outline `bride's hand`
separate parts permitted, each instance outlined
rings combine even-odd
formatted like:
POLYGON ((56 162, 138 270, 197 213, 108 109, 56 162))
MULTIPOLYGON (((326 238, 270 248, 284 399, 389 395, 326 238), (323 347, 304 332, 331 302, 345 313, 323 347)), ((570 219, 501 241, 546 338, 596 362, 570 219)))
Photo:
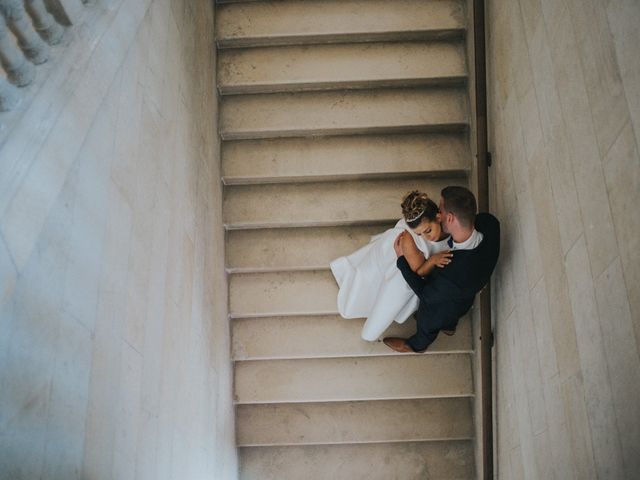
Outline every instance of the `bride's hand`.
POLYGON ((450 251, 445 251, 433 255, 427 260, 437 267, 442 268, 450 263, 453 256, 453 253, 450 251))
POLYGON ((404 233, 405 232, 401 232, 396 238, 394 242, 394 249, 397 256, 398 257, 402 256, 404 255, 401 243, 404 233))

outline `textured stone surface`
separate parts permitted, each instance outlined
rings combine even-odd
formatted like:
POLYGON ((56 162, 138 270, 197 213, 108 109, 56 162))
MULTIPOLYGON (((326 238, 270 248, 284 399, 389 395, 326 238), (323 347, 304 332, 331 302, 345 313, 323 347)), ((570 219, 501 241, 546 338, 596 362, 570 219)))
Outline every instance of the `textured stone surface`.
POLYGON ((460 396, 469 396, 473 394, 469 355, 465 354, 442 354, 436 355, 403 354, 387 357, 368 357, 286 360, 265 360, 237 362, 235 370, 235 393, 238 403, 274 403, 379 399, 426 398, 460 396))
POLYGON ((237 433, 239 446, 315 444, 328 443, 361 443, 373 441, 407 441, 457 439, 470 439, 474 435, 471 414, 471 398, 450 398, 445 399, 399 400, 385 400, 369 402, 345 402, 255 405, 241 405, 237 407, 238 416, 237 433))
POLYGON ((391 86, 430 85, 465 82, 466 76, 466 67, 462 42, 443 42, 423 43, 406 43, 342 44, 309 46, 231 49, 221 51, 218 63, 218 87, 223 94, 240 93, 308 90, 334 88, 370 88, 374 86, 391 86))
POLYGON ((494 2, 489 7, 489 35, 490 149, 494 152, 492 174, 492 208, 502 220, 504 246, 495 278, 494 299, 495 307, 498 404, 498 477, 503 478, 634 478, 637 474, 637 455, 630 454, 631 444, 639 444, 640 426, 637 409, 640 332, 638 283, 640 279, 638 215, 634 215, 638 201, 640 164, 637 150, 638 57, 632 54, 640 11, 633 2, 524 0, 494 2))
MULTIPOLYGON (((417 188, 437 199, 444 185, 467 184, 471 166, 467 132, 468 104, 464 80, 467 69, 463 45, 464 11, 460 2, 372 1, 336 1, 231 3, 219 7, 217 40, 220 54, 218 87, 224 95, 221 104, 221 124, 227 263, 235 367, 236 409, 240 445, 262 445, 241 448, 241 478, 470 478, 474 472, 472 444, 454 439, 474 437, 470 406, 474 403, 471 370, 472 336, 470 319, 463 320, 455 336, 439 338, 425 355, 398 355, 380 342, 364 342, 359 338, 364 319, 344 320, 336 314, 337 285, 327 266, 335 258, 352 252, 398 221, 402 196, 417 188), (270 444, 321 443, 327 446, 270 448, 270 444)), ((406 337, 415 332, 415 320, 389 327, 388 334, 406 337)))
POLYGON ((393 135, 372 135, 322 137, 311 139, 286 138, 267 140, 224 142, 222 151, 224 180, 226 184, 326 180, 339 180, 352 177, 359 178, 401 176, 414 176, 419 173, 427 173, 434 176, 445 176, 452 173, 468 171, 469 165, 469 153, 467 137, 464 133, 453 134, 393 135))
POLYGON ((457 442, 416 442, 366 445, 279 447, 242 448, 240 454, 241 464, 240 479, 271 480, 306 478, 312 480, 323 480, 327 478, 344 480, 362 477, 378 480, 393 478, 411 480, 421 480, 426 478, 449 479, 474 478, 473 453, 473 444, 467 440, 457 442))
POLYGON ((337 296, 338 288, 331 270, 321 270, 285 272, 251 273, 240 273, 231 275, 229 282, 229 307, 231 315, 235 317, 243 317, 259 315, 271 316, 280 314, 333 313, 337 311, 337 296))
POLYGON ((217 41, 222 46, 324 42, 344 40, 361 41, 370 39, 442 37, 461 34, 465 27, 463 2, 456 0, 425 2, 417 0, 397 0, 392 4, 382 0, 335 0, 301 3, 295 0, 286 1, 246 2, 220 6, 216 23, 217 41))
POLYGON ((405 194, 414 189, 420 189, 434 198, 439 198, 439 193, 445 186, 453 184, 464 184, 465 180, 458 178, 446 178, 414 177, 405 179, 373 180, 273 185, 232 186, 225 189, 224 210, 225 224, 231 228, 241 228, 305 226, 326 226, 375 223, 387 225, 400 217, 399 206, 405 194))
POLYGON ((227 234, 227 268, 231 271, 250 271, 310 268, 327 268, 332 260, 351 253, 369 243, 372 236, 378 234, 386 228, 393 226, 396 222, 389 222, 388 225, 365 225, 333 227, 283 228, 244 230, 230 230, 227 234), (294 245, 302 248, 290 248, 294 245))
MULTIPOLYGON (((361 339, 360 335, 365 319, 345 319, 336 315, 321 315, 319 316, 296 316, 253 318, 238 318, 233 320, 232 331, 233 342, 232 355, 235 360, 267 358, 294 358, 390 355, 395 353, 381 342, 368 342, 361 339)), ((455 336, 441 334, 429 348, 427 354, 442 352, 471 352, 472 348, 470 322, 468 318, 460 320, 455 336)), ((415 320, 411 318, 401 324, 393 323, 383 336, 409 337, 415 330, 415 320)))
POLYGON ((0 379, 0 479, 237 478, 234 432, 221 222, 218 146, 214 89, 213 20, 211 1, 100 1, 87 8, 87 22, 68 32, 79 37, 47 68, 47 80, 24 109, 3 118, 0 171, 0 379))
POLYGON ((224 97, 221 104, 220 131, 224 140, 337 134, 430 131, 463 131, 467 122, 467 103, 464 88, 418 88, 414 89, 383 89, 379 90, 261 94, 224 97))

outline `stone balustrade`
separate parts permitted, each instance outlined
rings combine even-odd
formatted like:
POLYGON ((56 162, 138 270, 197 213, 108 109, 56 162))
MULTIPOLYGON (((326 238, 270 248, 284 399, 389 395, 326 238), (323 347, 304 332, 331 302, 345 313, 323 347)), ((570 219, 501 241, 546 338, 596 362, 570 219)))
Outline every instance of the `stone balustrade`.
POLYGON ((0 63, 5 76, 0 76, 0 111, 8 111, 16 108, 21 99, 20 88, 31 84, 36 78, 37 72, 35 66, 47 62, 50 57, 50 46, 59 44, 63 37, 65 28, 71 25, 78 16, 78 5, 82 6, 85 2, 81 0, 0 0, 0 63))

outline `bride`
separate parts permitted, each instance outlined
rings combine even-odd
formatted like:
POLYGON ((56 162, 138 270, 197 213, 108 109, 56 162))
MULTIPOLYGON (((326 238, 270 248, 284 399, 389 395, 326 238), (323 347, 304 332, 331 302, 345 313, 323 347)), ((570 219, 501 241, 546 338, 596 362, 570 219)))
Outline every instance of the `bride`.
POLYGON ((372 237, 368 244, 350 255, 336 259, 330 265, 333 274, 339 286, 339 291, 337 300, 339 313, 345 318, 367 318, 361 335, 364 340, 371 341, 377 340, 393 321, 403 323, 418 307, 418 299, 405 281, 401 273, 396 267, 396 256, 393 243, 399 243, 406 258, 413 271, 424 277, 435 267, 443 267, 451 261, 451 255, 448 251, 448 236, 442 231, 440 223, 441 217, 437 205, 423 192, 413 191, 406 195, 401 204, 403 216, 394 227, 378 235, 372 237))

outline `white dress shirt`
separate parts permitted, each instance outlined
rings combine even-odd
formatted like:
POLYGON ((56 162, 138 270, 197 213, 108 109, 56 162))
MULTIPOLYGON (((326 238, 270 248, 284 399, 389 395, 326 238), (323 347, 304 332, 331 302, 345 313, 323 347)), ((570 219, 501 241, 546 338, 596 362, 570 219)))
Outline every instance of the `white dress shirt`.
POLYGON ((455 242, 450 236, 449 242, 449 246, 451 250, 470 250, 475 248, 482 242, 483 238, 483 234, 474 229, 472 233, 468 239, 463 242, 459 243, 455 242))

